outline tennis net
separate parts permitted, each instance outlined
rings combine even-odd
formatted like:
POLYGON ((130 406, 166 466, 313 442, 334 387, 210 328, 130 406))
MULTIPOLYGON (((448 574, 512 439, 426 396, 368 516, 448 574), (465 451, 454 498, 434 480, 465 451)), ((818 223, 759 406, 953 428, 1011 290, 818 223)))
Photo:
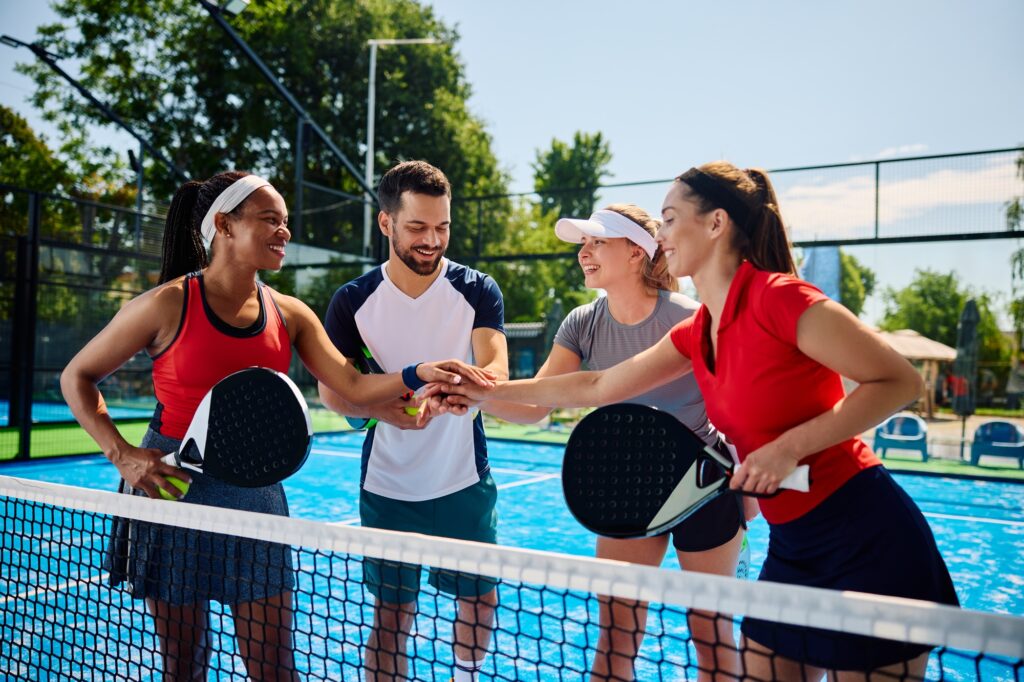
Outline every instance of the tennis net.
MULTIPOLYGON (((388 625, 373 636, 373 599, 364 583, 364 558, 437 567, 443 573, 472 581, 483 575, 497 582, 498 600, 492 633, 464 626, 461 641, 486 652, 479 679, 514 680, 586 680, 596 660, 601 631, 598 595, 612 595, 629 609, 633 599, 650 602, 644 638, 635 662, 636 680, 708 680, 731 667, 730 640, 739 641, 739 621, 748 618, 934 646, 923 679, 1024 680, 1024 618, 956 609, 930 603, 748 581, 630 565, 622 563, 168 502, 0 476, 3 525, 0 549, 0 678, 22 680, 160 680, 165 672, 160 640, 202 642, 211 679, 259 678, 317 680, 370 679, 367 666, 383 665, 369 650, 387 640, 388 625), (104 560, 113 527, 129 522, 128 544, 138 542, 144 526, 204 531, 207 542, 159 548, 159 557, 184 556, 192 567, 204 566, 203 552, 212 552, 222 562, 224 545, 249 540, 272 544, 251 543, 249 560, 267 562, 263 576, 272 581, 286 574, 295 582, 291 598, 284 603, 292 622, 291 634, 280 638, 287 655, 260 643, 283 617, 268 606, 262 610, 211 603, 204 630, 188 607, 151 615, 143 601, 131 598, 125 585, 111 586, 104 560), (698 657, 693 630, 702 617, 715 621, 709 655, 698 657)), ((408 642, 407 677, 420 680, 448 679, 453 670, 452 633, 456 618, 453 599, 424 585, 408 642)), ((206 594, 202 576, 175 574, 164 578, 194 599, 206 594)), ((636 641, 635 607, 631 616, 611 623, 610 633, 636 641)), ((261 585, 229 586, 242 602, 260 593, 261 585)), ((922 679, 904 670, 895 670, 881 679, 922 679)), ((747 679, 795 679, 780 671, 747 679)))

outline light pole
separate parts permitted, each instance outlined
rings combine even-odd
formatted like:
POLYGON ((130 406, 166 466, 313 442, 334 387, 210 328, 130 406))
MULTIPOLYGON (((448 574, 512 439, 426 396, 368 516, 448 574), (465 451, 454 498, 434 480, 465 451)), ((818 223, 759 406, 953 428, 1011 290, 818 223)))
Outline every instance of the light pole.
MULTIPOLYGON (((366 43, 370 48, 367 107, 367 128, 364 187, 373 187, 374 165, 375 96, 375 79, 377 50, 378 46, 421 44, 436 44, 441 42, 435 38, 426 38, 402 39, 370 39, 366 43)), ((366 258, 371 256, 371 243, 373 211, 373 197, 367 192, 364 198, 363 254, 366 258)))

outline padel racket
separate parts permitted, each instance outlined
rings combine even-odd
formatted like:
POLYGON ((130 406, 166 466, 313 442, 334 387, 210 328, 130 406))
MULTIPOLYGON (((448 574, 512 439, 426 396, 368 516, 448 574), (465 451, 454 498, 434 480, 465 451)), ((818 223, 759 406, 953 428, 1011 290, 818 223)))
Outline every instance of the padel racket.
MULTIPOLYGON (((708 445, 671 414, 638 404, 617 404, 600 408, 585 417, 572 431, 564 455, 562 475, 564 495, 570 511, 586 529, 604 536, 628 538, 654 536, 672 527, 718 496, 729 492, 728 484, 734 465, 731 457, 708 445)), ((781 483, 781 487, 806 492, 809 488, 809 466, 802 465, 781 483)))
MULTIPOLYGON (((363 346, 361 350, 363 356, 354 360, 354 364, 359 371, 364 374, 386 374, 382 367, 376 361, 367 347, 363 346)), ((373 428, 379 421, 374 418, 368 418, 345 416, 346 420, 352 428, 359 430, 373 428)), ((403 400, 410 400, 415 393, 409 391, 401 396, 403 400)))
POLYGON ((253 367, 232 374, 219 381, 203 398, 177 451, 164 457, 164 462, 183 468, 201 472, 225 482, 242 487, 261 487, 280 482, 297 471, 307 459, 311 445, 312 429, 307 405, 296 385, 284 374, 267 368, 253 367))

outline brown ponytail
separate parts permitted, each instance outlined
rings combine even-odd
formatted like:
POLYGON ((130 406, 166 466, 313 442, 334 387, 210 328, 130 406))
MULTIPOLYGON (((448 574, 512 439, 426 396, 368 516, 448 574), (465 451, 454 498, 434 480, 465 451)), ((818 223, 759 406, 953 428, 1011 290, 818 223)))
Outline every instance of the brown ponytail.
MULTIPOLYGON (((162 284, 181 276, 205 268, 209 263, 209 258, 200 233, 202 221, 216 197, 236 181, 250 173, 239 171, 230 171, 216 175, 204 182, 190 181, 181 186, 174 195, 166 218, 163 238, 161 270, 158 283, 162 284)), ((244 205, 244 201, 230 213, 236 213, 244 205)))
POLYGON ((706 213, 717 208, 726 209, 734 225, 732 246, 758 269, 796 275, 796 269, 788 236, 782 219, 774 189, 766 172, 755 168, 742 170, 725 161, 716 161, 700 166, 696 171, 716 184, 716 191, 727 192, 738 206, 743 206, 748 215, 733 215, 738 211, 723 206, 695 188, 684 178, 689 172, 676 178, 686 187, 688 198, 697 202, 700 213, 706 213))
MULTIPOLYGON (((644 253, 644 261, 641 272, 645 286, 651 289, 664 290, 675 292, 679 290, 678 280, 669 273, 666 259, 659 247, 652 259, 644 253)), ((633 204, 612 204, 603 209, 616 212, 631 220, 641 226, 651 235, 655 236, 660 226, 660 221, 654 218, 641 208, 633 204)))

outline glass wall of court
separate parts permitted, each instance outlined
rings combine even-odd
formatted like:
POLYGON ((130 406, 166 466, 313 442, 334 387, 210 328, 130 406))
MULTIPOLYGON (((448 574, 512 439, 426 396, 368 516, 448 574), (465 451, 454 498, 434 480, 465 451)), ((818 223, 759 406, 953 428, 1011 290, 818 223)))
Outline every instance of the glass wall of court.
MULTIPOLYGON (((0 461, 53 455, 95 453, 95 444, 75 427, 60 395, 59 374, 71 357, 106 324, 126 301, 157 283, 165 204, 147 205, 144 211, 0 184, 0 461)), ((862 253, 898 254, 900 269, 943 268, 927 256, 932 245, 956 243, 955 251, 967 259, 982 251, 999 253, 992 267, 1006 267, 1007 277, 997 305, 1005 307, 1010 295, 1008 257, 1021 246, 1007 222, 1007 203, 1024 194, 1019 166, 1022 148, 983 152, 775 170, 772 174, 793 241, 799 248, 839 247, 863 261, 862 253)), ((514 376, 528 376, 542 364, 556 326, 573 302, 558 299, 544 282, 560 281, 581 291, 574 246, 546 238, 561 207, 632 202, 656 213, 669 180, 660 180, 497 196, 453 198, 450 258, 492 273, 515 309, 530 311, 510 320, 510 365, 514 376), (537 304, 525 308, 510 301, 515 296, 533 298, 537 304)), ((362 198, 307 183, 300 197, 286 198, 300 217, 283 272, 264 276, 279 290, 305 299, 322 317, 333 290, 384 256, 387 247, 374 223, 365 230, 362 198)), ((128 434, 140 437, 154 406, 148 357, 141 352, 101 385, 111 412, 128 434)), ((1013 362, 981 367, 982 398, 1004 406, 1016 396, 1006 394, 1013 362)), ((316 396, 315 382, 296 362, 292 374, 312 400, 316 396)), ((879 268, 892 267, 884 255, 876 260, 879 268)))

